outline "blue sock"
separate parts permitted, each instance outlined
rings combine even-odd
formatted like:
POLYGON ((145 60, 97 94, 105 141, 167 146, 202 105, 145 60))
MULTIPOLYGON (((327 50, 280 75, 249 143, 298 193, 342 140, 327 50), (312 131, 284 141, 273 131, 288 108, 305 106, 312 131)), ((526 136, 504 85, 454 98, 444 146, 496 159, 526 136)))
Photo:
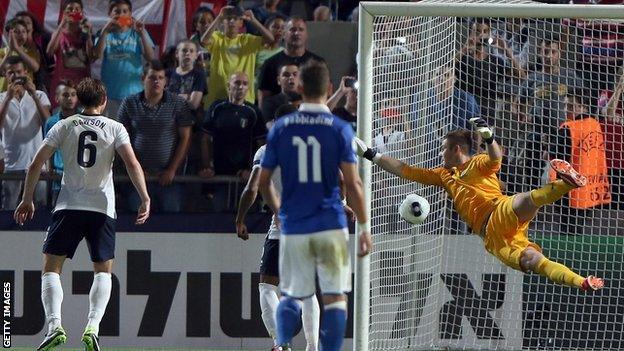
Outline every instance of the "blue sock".
POLYGON ((347 312, 345 308, 326 308, 324 311, 321 324, 322 328, 320 333, 321 337, 320 339, 323 351, 339 351, 342 345, 346 328, 347 312))
POLYGON ((301 322, 301 310, 302 308, 299 302, 295 299, 287 297, 281 300, 276 311, 277 327, 277 339, 278 345, 290 344, 301 322))

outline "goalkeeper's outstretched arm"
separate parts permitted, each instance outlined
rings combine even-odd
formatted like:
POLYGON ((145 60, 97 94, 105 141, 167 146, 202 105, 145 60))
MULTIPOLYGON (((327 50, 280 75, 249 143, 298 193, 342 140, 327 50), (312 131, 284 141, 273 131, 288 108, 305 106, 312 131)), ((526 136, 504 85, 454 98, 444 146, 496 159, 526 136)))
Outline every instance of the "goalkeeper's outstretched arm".
POLYGON ((434 170, 410 166, 403 162, 387 155, 384 155, 371 148, 368 148, 362 140, 356 137, 354 139, 357 147, 356 152, 359 156, 369 160, 381 167, 383 169, 404 179, 415 181, 422 184, 443 186, 441 180, 438 174, 434 170))

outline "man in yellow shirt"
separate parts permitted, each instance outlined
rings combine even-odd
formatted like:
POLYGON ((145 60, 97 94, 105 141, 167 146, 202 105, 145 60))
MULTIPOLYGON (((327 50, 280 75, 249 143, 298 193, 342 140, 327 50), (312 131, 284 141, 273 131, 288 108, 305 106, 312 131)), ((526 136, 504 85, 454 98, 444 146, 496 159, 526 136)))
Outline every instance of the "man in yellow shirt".
MULTIPOLYGON (((204 106, 207 107, 217 99, 226 99, 228 95, 227 87, 230 76, 237 72, 243 72, 252 80, 255 76, 256 56, 259 51, 263 50, 264 44, 273 42, 274 38, 271 32, 262 25, 254 16, 251 10, 243 11, 239 6, 225 6, 202 36, 202 44, 210 53, 210 69, 208 85, 208 92, 204 101, 204 106), (262 36, 240 33, 244 20, 258 29, 262 36), (219 25, 223 25, 223 32, 216 30, 219 25)), ((245 98, 246 102, 255 103, 255 89, 249 89, 245 98)), ((250 86, 255 86, 253 81, 250 81, 250 86)))
POLYGON ((527 233, 529 224, 541 206, 555 202, 571 190, 583 186, 587 183, 587 179, 576 171, 566 161, 554 159, 550 164, 560 178, 541 188, 511 196, 502 194, 496 173, 501 169, 502 152, 485 120, 478 118, 473 118, 469 121, 474 124, 485 142, 487 153, 471 157, 469 153, 471 146, 471 132, 466 130, 457 130, 448 133, 443 140, 441 153, 444 163, 442 167, 431 169, 414 167, 369 148, 360 140, 356 138, 357 150, 358 155, 371 161, 387 171, 405 179, 415 181, 423 184, 443 187, 452 199, 456 210, 460 216, 484 241, 486 250, 496 257, 507 266, 524 272, 533 271, 558 283, 586 290, 598 290, 604 286, 603 279, 591 275, 585 278, 561 264, 551 261, 543 255, 539 246, 528 240, 527 233))

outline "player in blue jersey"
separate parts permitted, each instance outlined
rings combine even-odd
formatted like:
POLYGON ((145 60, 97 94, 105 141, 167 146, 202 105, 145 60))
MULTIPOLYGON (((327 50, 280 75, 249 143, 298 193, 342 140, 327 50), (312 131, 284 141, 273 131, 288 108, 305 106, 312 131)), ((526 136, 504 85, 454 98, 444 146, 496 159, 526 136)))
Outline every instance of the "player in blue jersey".
POLYGON ((303 301, 315 297, 315 279, 317 275, 323 297, 324 313, 322 318, 321 345, 324 351, 340 351, 346 326, 347 311, 346 292, 351 290, 347 221, 341 200, 339 184, 339 170, 343 173, 348 203, 355 213, 360 224, 358 256, 365 256, 371 251, 372 243, 368 228, 361 180, 357 172, 355 154, 353 148, 353 130, 348 123, 333 115, 325 104, 329 85, 329 71, 324 63, 311 61, 300 67, 301 89, 304 102, 297 112, 279 119, 269 133, 259 181, 259 188, 268 205, 279 215, 281 229, 280 244, 280 287, 282 298, 277 310, 277 327, 278 341, 281 350, 289 350, 291 341, 298 325, 303 301), (272 174, 277 167, 281 169, 282 195, 279 199, 271 182, 272 174))
MULTIPOLYGON (((280 233, 279 222, 274 214, 264 243, 260 265, 259 300, 262 313, 261 315, 265 326, 274 343, 272 350, 278 350, 277 335, 276 312, 280 296, 278 285, 279 281, 279 243, 280 233)), ((260 163, 264 155, 266 146, 262 145, 257 151, 253 160, 252 170, 246 186, 241 195, 235 221, 237 236, 243 240, 249 239, 249 235, 245 221, 246 214, 256 199, 260 172, 260 163)), ((319 304, 317 298, 305 299, 302 309, 302 325, 306 341, 306 351, 317 351, 318 347, 320 316, 319 304)), ((286 104, 279 107, 274 114, 276 119, 298 110, 294 105, 286 104)), ((281 179, 279 168, 276 168, 272 177, 272 181, 278 194, 281 192, 281 179)))

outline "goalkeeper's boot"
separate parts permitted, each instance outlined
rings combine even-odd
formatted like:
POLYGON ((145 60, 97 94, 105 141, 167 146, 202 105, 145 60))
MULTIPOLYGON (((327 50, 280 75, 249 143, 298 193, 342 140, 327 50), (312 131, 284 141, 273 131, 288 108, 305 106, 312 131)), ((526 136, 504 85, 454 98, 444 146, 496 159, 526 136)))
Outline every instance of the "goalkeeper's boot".
POLYGON ((100 351, 99 340, 99 339, 95 331, 95 328, 91 327, 87 327, 84 332, 82 338, 82 342, 84 345, 84 350, 87 351, 100 351))
POLYGON ((284 344, 286 345, 282 345, 276 348, 277 351, 291 351, 291 349, 290 344, 284 344))
POLYGON ((587 178, 575 170, 567 161, 559 159, 554 159, 550 161, 551 168, 557 173, 559 178, 560 178, 568 184, 576 188, 584 186, 587 184, 587 178))
POLYGON ((604 287, 604 280, 601 278, 596 277, 592 275, 591 275, 586 278, 585 279, 582 284, 581 289, 585 291, 592 290, 598 290, 604 287))
POLYGON ((46 335, 42 343, 38 346, 37 351, 43 351, 52 350, 57 347, 65 343, 67 339, 67 335, 63 328, 59 326, 52 332, 46 335))

